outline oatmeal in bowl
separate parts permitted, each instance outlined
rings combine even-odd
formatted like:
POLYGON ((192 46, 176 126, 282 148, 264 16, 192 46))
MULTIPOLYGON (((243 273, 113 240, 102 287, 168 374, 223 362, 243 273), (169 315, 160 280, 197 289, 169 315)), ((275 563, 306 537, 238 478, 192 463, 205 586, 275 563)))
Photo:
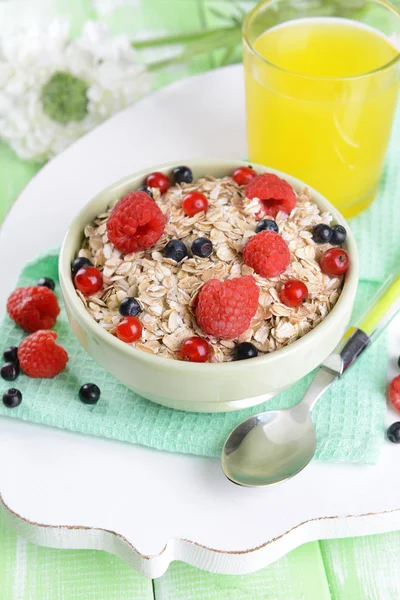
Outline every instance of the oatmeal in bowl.
POLYGON ((286 181, 273 174, 260 174, 250 167, 239 168, 223 177, 204 176, 194 182, 191 168, 181 166, 167 176, 155 173, 150 174, 141 186, 114 202, 85 227, 83 241, 75 265, 84 269, 75 275, 76 292, 89 314, 103 329, 147 353, 174 359, 219 362, 250 358, 282 348, 307 333, 325 318, 338 300, 348 262, 347 252, 339 247, 346 240, 346 229, 333 223, 332 214, 320 210, 306 187, 298 195, 286 181), (81 283, 87 267, 94 273, 93 266, 99 271, 98 286, 88 291, 81 283), (333 249, 343 260, 343 268, 327 269, 323 260, 333 249))
POLYGON ((256 404, 293 383, 317 366, 334 349, 347 327, 356 291, 358 275, 357 249, 348 225, 332 205, 316 191, 290 176, 262 166, 225 160, 198 161, 156 167, 128 177, 107 188, 87 204, 75 219, 65 238, 60 257, 60 283, 67 311, 74 332, 92 357, 124 383, 143 396, 172 407, 203 411, 228 410, 256 404))

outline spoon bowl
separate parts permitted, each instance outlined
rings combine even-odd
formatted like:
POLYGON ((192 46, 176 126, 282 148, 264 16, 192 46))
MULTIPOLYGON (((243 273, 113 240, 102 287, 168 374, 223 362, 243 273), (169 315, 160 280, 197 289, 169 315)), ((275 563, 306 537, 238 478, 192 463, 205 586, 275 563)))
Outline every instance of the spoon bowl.
POLYGON ((233 482, 243 486, 254 487, 269 485, 281 482, 295 475, 305 468, 314 456, 316 445, 316 437, 312 422, 309 407, 299 404, 289 409, 275 410, 260 413, 248 418, 236 427, 230 434, 225 443, 222 454, 222 467, 226 477, 233 482))

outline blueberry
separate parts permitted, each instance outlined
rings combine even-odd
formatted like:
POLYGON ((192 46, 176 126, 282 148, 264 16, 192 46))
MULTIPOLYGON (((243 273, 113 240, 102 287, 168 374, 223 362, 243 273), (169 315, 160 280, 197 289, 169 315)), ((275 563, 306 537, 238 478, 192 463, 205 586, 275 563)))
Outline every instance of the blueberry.
MULTIPOLYGON (((400 357, 399 355, 398 362, 398 366, 400 369, 400 357)), ((4 353, 4 357, 7 361, 5 354, 4 353)))
POLYGON ((72 266, 72 273, 75 274, 82 268, 86 266, 93 266, 93 263, 88 259, 84 257, 78 257, 73 261, 72 266))
POLYGON ((4 392, 2 399, 4 405, 8 408, 13 408, 18 407, 22 400, 22 395, 20 391, 19 390, 14 388, 10 388, 4 392))
POLYGON ((48 288, 53 291, 54 291, 55 287, 55 281, 50 278, 43 277, 42 279, 41 277, 37 283, 37 286, 43 286, 48 288))
POLYGON ((186 166, 179 166, 174 169, 173 174, 175 183, 179 184, 180 183, 188 183, 188 184, 192 183, 193 179, 193 174, 190 168, 186 166))
POLYGON ((119 313, 123 316, 127 317, 128 316, 137 316, 142 310, 138 302, 135 298, 131 297, 125 297, 121 302, 119 308, 119 313))
POLYGON ((193 255, 205 258, 211 255, 213 248, 213 244, 209 239, 205 238, 196 238, 192 243, 191 248, 193 255))
POLYGON ((153 199, 154 199, 153 194, 151 188, 145 185, 143 185, 138 188, 138 192, 139 191, 145 192, 148 195, 153 199))
POLYGON ((331 227, 328 225, 322 223, 315 226, 312 232, 312 237, 314 241, 318 244, 329 243, 331 240, 333 233, 331 227))
POLYGON ((346 229, 343 226, 339 225, 335 225, 331 228, 332 230, 332 236, 330 242, 330 243, 334 245, 338 245, 338 246, 342 244, 346 241, 347 233, 346 229))
POLYGON ((256 227, 256 233, 258 233, 264 230, 271 230, 277 233, 279 232, 279 229, 277 223, 273 220, 268 219, 264 219, 259 222, 256 227))
POLYGON ((177 262, 182 261, 188 254, 187 249, 184 243, 179 240, 174 239, 168 242, 164 249, 164 257, 171 259, 177 262))
POLYGON ((17 362, 18 358, 18 347, 9 347, 4 350, 3 357, 6 362, 8 362, 12 363, 17 362))
POLYGON ((18 360, 17 362, 10 362, 5 364, 1 367, 0 374, 3 379, 7 381, 13 381, 17 378, 20 373, 20 368, 18 360))
POLYGON ((388 428, 387 432, 387 436, 389 440, 393 443, 400 443, 400 422, 395 422, 388 428))
POLYGON ((88 383, 83 385, 82 385, 79 391, 79 397, 82 402, 86 404, 95 404, 98 402, 101 393, 99 388, 96 384, 88 383))
POLYGON ((243 360, 253 358, 258 356, 258 351, 256 347, 252 343, 248 342, 243 342, 236 345, 234 349, 234 360, 243 360))

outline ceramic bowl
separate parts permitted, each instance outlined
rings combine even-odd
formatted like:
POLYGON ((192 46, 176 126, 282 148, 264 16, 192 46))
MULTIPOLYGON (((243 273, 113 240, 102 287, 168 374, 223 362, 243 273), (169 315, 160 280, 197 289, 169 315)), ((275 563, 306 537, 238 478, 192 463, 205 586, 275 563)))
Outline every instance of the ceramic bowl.
MULTIPOLYGON (((202 412, 222 412, 256 405, 275 395, 283 389, 289 387, 316 367, 330 354, 339 342, 348 325, 356 293, 359 272, 357 251, 354 238, 346 221, 328 200, 316 191, 311 190, 313 199, 323 211, 328 211, 333 215, 334 221, 346 227, 348 234, 345 248, 350 255, 351 263, 339 300, 328 316, 309 333, 287 346, 272 353, 248 360, 235 362, 195 364, 151 355, 122 342, 99 326, 86 311, 75 291, 71 275, 71 264, 82 243, 84 226, 105 210, 109 203, 143 184, 146 174, 155 170, 169 174, 175 166, 184 163, 180 162, 149 168, 129 176, 115 183, 100 193, 83 208, 73 221, 64 239, 59 260, 60 284, 70 324, 79 341, 90 355, 106 370, 134 391, 147 399, 177 409, 202 412)), ((204 175, 219 177, 232 173, 237 166, 249 164, 227 160, 192 160, 187 162, 192 168, 195 180, 204 175)), ((287 180, 298 193, 306 187, 304 183, 290 176, 266 167, 253 164, 258 173, 267 172, 275 173, 287 180)))

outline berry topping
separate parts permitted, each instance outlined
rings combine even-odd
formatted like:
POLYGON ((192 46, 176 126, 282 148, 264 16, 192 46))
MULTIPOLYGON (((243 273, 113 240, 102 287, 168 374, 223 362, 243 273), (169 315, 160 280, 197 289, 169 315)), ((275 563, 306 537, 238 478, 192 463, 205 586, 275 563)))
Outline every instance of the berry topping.
POLYGON ((320 266, 323 273, 336 276, 344 274, 348 270, 349 264, 349 257, 346 251, 338 248, 331 248, 324 253, 321 257, 320 262, 320 266))
POLYGON ((7 303, 7 310, 10 317, 22 328, 28 332, 34 332, 43 329, 51 329, 55 324, 60 311, 57 298, 53 291, 46 287, 42 286, 36 286, 16 289, 9 297, 7 303))
POLYGON ((164 249, 163 253, 165 258, 168 258, 177 262, 182 261, 187 255, 188 257, 188 252, 186 247, 184 243, 179 240, 173 239, 168 242, 164 249))
POLYGON ((395 422, 388 428, 387 432, 387 436, 389 440, 393 443, 400 443, 400 422, 395 422))
POLYGON ((196 318, 198 324, 204 332, 210 335, 225 339, 230 339, 238 337, 248 329, 252 319, 257 311, 259 291, 253 276, 243 276, 224 281, 220 281, 216 279, 210 279, 201 287, 197 297, 196 318))
POLYGON ((388 389, 388 398, 390 402, 395 409, 400 412, 400 375, 394 378, 390 383, 388 389))
POLYGON ((256 176, 252 180, 246 187, 245 194, 248 199, 258 198, 260 202, 262 213, 275 217, 279 211, 289 214, 295 208, 296 202, 296 195, 293 189, 288 183, 274 174, 265 173, 256 176))
POLYGON ((287 244, 280 235, 273 231, 262 231, 250 239, 244 248, 243 253, 244 263, 254 269, 256 273, 265 278, 276 277, 285 271, 290 262, 290 253, 287 244))
POLYGON ((308 290, 306 285, 302 281, 294 279, 291 279, 284 283, 280 292, 279 296, 282 303, 290 307, 298 307, 307 299, 308 295, 308 290))
POLYGON ((158 188, 163 195, 169 188, 171 184, 169 178, 164 174, 160 172, 153 172, 147 177, 146 181, 146 185, 151 188, 158 188))
POLYGON ((74 285, 83 295, 88 296, 92 295, 98 292, 102 288, 103 282, 103 277, 101 272, 97 268, 87 266, 89 267, 82 267, 76 274, 74 278, 74 285))
POLYGON ((143 185, 139 187, 137 191, 140 191, 146 193, 150 198, 154 199, 153 194, 151 188, 145 185, 143 185))
POLYGON ((84 257, 78 257, 73 261, 71 269, 73 274, 76 274, 81 268, 89 266, 93 266, 93 263, 88 259, 84 257))
POLYGON ((210 349, 208 342, 202 338, 194 336, 187 339, 181 346, 180 353, 182 360, 187 361, 200 363, 208 361, 210 349))
POLYGON ((208 205, 207 199, 205 195, 196 191, 192 191, 194 192, 190 192, 184 196, 182 204, 184 212, 187 216, 192 217, 196 214, 200 212, 207 211, 208 205))
POLYGON ((243 342, 236 345, 234 349, 234 360, 244 360, 257 357, 258 355, 258 351, 256 347, 252 343, 248 342, 243 342))
POLYGON ((13 346, 5 349, 3 353, 3 357, 6 362, 13 362, 11 363, 17 362, 18 358, 18 347, 13 347, 13 346))
POLYGON ((53 291, 54 291, 55 287, 55 281, 50 278, 43 277, 42 279, 41 277, 37 283, 37 286, 44 286, 48 288, 53 291))
POLYGON ((236 183, 240 186, 248 185, 252 179, 256 177, 256 172, 250 167, 238 167, 233 173, 232 177, 236 183))
POLYGON ((21 367, 25 374, 33 378, 48 378, 55 377, 65 368, 68 361, 68 354, 64 348, 56 344, 57 334, 53 331, 47 331, 41 330, 30 335, 21 342, 18 351, 18 356, 21 367))
POLYGON ((312 233, 312 238, 315 243, 319 244, 328 243, 331 241, 333 233, 332 229, 328 224, 320 223, 313 228, 312 233))
POLYGON ((268 230, 273 231, 277 233, 279 233, 279 229, 277 223, 273 220, 269 219, 260 220, 256 227, 255 231, 258 233, 264 230, 268 230))
POLYGON ((142 311, 141 307, 139 303, 135 298, 131 297, 125 297, 121 302, 119 308, 119 313, 123 316, 127 317, 128 315, 133 317, 138 315, 142 311))
POLYGON ((140 322, 136 317, 128 316, 119 322, 116 329, 117 337, 122 341, 128 343, 132 343, 136 341, 141 338, 142 332, 142 326, 140 322))
POLYGON ((330 239, 331 244, 336 245, 338 246, 342 244, 346 241, 347 233, 346 229, 343 226, 339 225, 334 225, 332 228, 332 236, 331 241, 330 239))
POLYGON ((22 400, 22 395, 21 393, 18 389, 12 388, 5 391, 2 398, 3 404, 8 408, 14 408, 20 405, 20 404, 22 400))
POLYGON ((192 242, 191 248, 193 255, 205 258, 210 256, 213 250, 213 245, 210 239, 200 237, 196 239, 192 242))
POLYGON ((11 362, 3 365, 0 371, 0 374, 3 379, 7 381, 14 381, 18 377, 20 373, 20 369, 19 362, 11 362))
POLYGON ((140 251, 153 246, 160 238, 164 232, 166 220, 162 212, 155 202, 151 200, 147 193, 140 191, 136 191, 127 194, 120 199, 113 209, 107 223, 107 228, 108 238, 118 250, 126 254, 140 251))
POLYGON ((186 183, 188 184, 192 183, 193 179, 193 174, 190 168, 186 166, 179 166, 175 168, 173 172, 174 180, 176 184, 186 183))
POLYGON ((99 388, 96 384, 88 383, 83 385, 82 385, 79 391, 79 397, 82 402, 86 404, 95 404, 98 402, 101 393, 99 388))

